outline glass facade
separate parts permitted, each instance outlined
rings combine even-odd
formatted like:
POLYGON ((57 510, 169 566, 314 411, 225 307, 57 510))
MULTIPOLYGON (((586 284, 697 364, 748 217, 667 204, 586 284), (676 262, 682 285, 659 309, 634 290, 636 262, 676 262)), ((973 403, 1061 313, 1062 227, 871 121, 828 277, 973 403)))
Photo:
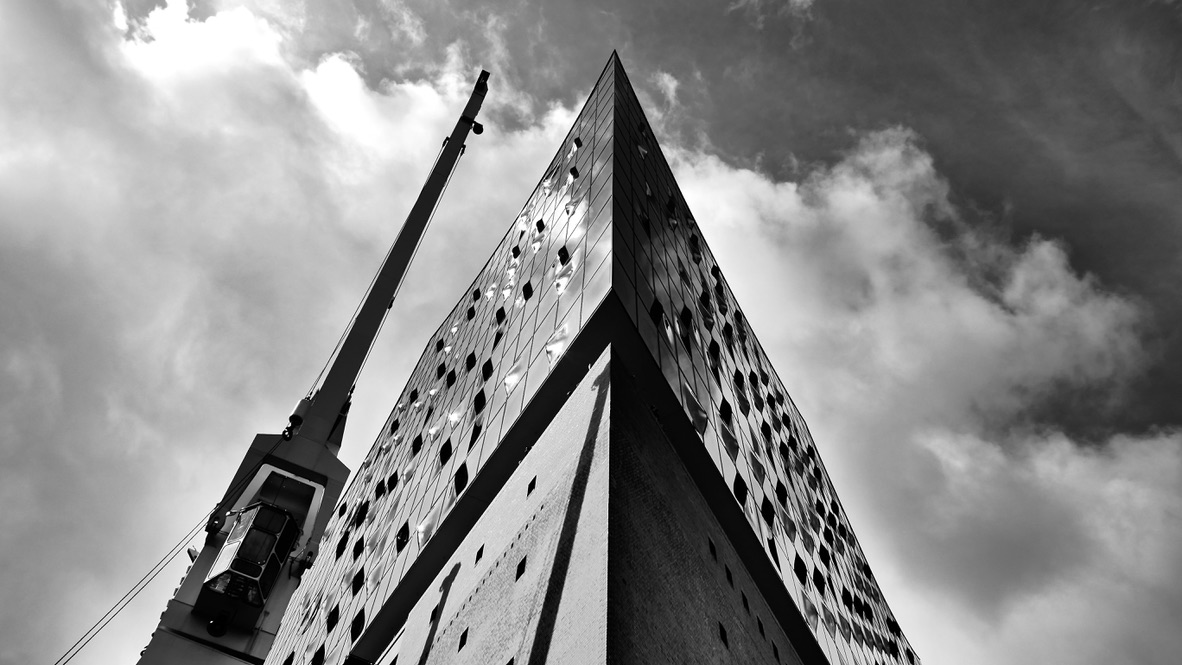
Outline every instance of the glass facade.
POLYGON ((429 343, 382 431, 343 496, 319 546, 316 561, 293 598, 267 664, 343 663, 351 646, 390 595, 426 542, 525 408, 549 372, 609 292, 621 301, 765 550, 831 663, 918 663, 889 610, 829 480, 806 425, 750 329, 687 206, 618 59, 613 55, 542 179, 483 269, 429 343))
POLYGON ((294 596, 267 663, 341 663, 369 617, 375 615, 427 541, 532 398, 541 383, 609 291, 612 274, 612 158, 614 69, 609 66, 529 199, 483 269, 432 338, 374 444, 347 489, 319 544, 317 559, 294 596))
POLYGON ((832 486, 807 427, 745 319, 677 185, 624 72, 617 62, 615 77, 615 159, 613 293, 621 300, 725 481, 831 663, 918 663, 885 601, 832 486))

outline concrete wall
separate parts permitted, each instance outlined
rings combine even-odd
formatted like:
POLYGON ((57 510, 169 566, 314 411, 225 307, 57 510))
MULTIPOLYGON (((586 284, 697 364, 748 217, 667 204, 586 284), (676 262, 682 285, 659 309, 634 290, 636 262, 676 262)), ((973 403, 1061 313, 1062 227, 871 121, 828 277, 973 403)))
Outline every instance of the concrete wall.
POLYGON ((384 664, 455 663, 502 665, 509 662, 602 663, 606 660, 607 566, 608 417, 611 407, 609 384, 609 350, 599 358, 467 536, 409 615, 403 631, 380 662, 384 664), (523 557, 527 561, 520 579, 516 571, 523 557), (466 644, 459 647, 466 630, 466 644))
POLYGON ((615 406, 611 414, 608 663, 800 663, 784 633, 728 541, 722 529, 645 401, 619 363, 613 367, 612 386, 615 406), (720 623, 727 633, 727 645, 720 639, 720 623))

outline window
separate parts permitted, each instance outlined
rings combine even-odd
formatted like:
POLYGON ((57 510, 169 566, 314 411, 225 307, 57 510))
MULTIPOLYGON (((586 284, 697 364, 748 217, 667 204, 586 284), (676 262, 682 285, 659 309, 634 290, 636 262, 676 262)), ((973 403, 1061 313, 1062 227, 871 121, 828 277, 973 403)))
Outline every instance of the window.
POLYGON ((476 553, 474 564, 479 563, 482 558, 484 550, 484 545, 482 544, 478 549, 476 553))
POLYGON ((309 662, 309 665, 323 665, 325 658, 325 649, 323 643, 313 655, 313 656, 309 662))
POLYGON ((465 629, 460 636, 457 651, 462 650, 467 642, 468 633, 468 629, 465 629))
POLYGON ((733 484, 733 492, 736 499, 740 504, 745 506, 746 500, 748 496, 748 488, 741 476, 736 475, 733 484))
POLYGON ((482 389, 475 394, 473 402, 473 409, 476 414, 480 414, 484 409, 486 405, 486 398, 482 389))
POLYGON ((355 543, 353 549, 353 561, 357 560, 363 551, 364 549, 364 537, 359 537, 355 543))
POLYGON ((526 568, 526 564, 527 558, 523 557, 519 562, 516 569, 516 575, 515 580, 520 578, 523 574, 526 568))
POLYGON ((715 544, 712 539, 708 539, 709 551, 713 559, 717 562, 717 553, 715 544))
POLYGON ((719 638, 723 645, 729 650, 729 643, 726 630, 722 623, 720 621, 718 625, 719 634, 719 638))
POLYGON ((331 632, 335 627, 339 621, 339 606, 335 604, 327 616, 326 621, 326 631, 331 632))
POLYGON ((476 365, 477 360, 474 351, 468 354, 465 360, 465 366, 466 370, 471 371, 476 365))
POLYGON ((337 545, 336 550, 336 557, 339 559, 347 548, 349 533, 347 529, 342 535, 337 545))
POLYGON ((761 619, 757 617, 757 624, 759 633, 762 637, 766 637, 765 633, 764 626, 761 619))
POLYGON ((500 306, 495 314, 495 318, 498 325, 504 322, 506 318, 506 314, 504 308, 500 306))
POLYGON ((439 453, 440 461, 440 465, 443 466, 449 461, 452 454, 452 444, 449 437, 441 446, 439 453))
POLYGON ((409 527, 407 522, 404 522, 396 534, 395 540, 396 550, 397 552, 401 552, 409 542, 409 527))
POLYGON ((364 567, 361 567, 354 576, 351 583, 352 594, 355 595, 363 588, 365 576, 364 571, 364 567))
POLYGON ((536 486, 537 477, 535 475, 529 483, 527 487, 527 496, 531 495, 534 490, 535 490, 536 486))
POLYGON ((747 598, 744 592, 740 592, 742 604, 745 611, 750 615, 749 603, 747 598))
POLYGON ((557 255, 560 265, 565 266, 569 262, 570 258, 569 250, 564 246, 558 250, 557 255))
POLYGON ((457 495, 461 493, 465 488, 468 481, 468 473, 466 469, 466 463, 461 463, 456 470, 453 480, 454 489, 457 495))
POLYGON ((531 282, 527 281, 522 287, 522 294, 525 300, 529 300, 532 296, 533 292, 533 288, 531 282))
POLYGON ((494 370, 494 366, 491 361, 491 359, 485 361, 481 368, 482 378, 484 381, 488 381, 493 374, 494 370))
POLYGON ((446 377, 446 383, 447 387, 453 386, 457 378, 456 374, 454 370, 450 370, 446 377))
POLYGON ((733 588, 734 585, 733 580, 733 576, 731 571, 728 566, 724 565, 725 575, 727 581, 729 585, 733 588))
POLYGON ((773 528, 775 514, 773 506, 769 499, 766 496, 763 500, 761 508, 761 512, 764 519, 769 528, 773 528))

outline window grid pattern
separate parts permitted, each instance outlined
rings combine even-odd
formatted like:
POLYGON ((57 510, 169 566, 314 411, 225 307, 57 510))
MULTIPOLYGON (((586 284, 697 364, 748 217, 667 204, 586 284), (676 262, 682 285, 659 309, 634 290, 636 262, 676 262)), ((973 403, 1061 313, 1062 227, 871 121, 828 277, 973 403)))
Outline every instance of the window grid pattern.
POLYGON ((327 665, 341 664, 364 625, 328 628, 328 613, 357 617, 360 623, 376 615, 434 531, 515 420, 610 288, 612 245, 613 68, 608 65, 542 179, 483 269, 430 341, 378 437, 346 489, 317 549, 322 553, 297 590, 266 663, 279 663, 285 655, 295 653, 294 663, 305 663, 321 652, 327 665), (353 556, 332 556, 340 542, 353 556))
POLYGON ((817 639, 833 663, 919 662, 889 609, 825 471, 808 428, 745 319, 679 189, 626 76, 617 61, 615 71, 615 208, 613 228, 616 254, 612 288, 629 313, 720 472, 817 639))

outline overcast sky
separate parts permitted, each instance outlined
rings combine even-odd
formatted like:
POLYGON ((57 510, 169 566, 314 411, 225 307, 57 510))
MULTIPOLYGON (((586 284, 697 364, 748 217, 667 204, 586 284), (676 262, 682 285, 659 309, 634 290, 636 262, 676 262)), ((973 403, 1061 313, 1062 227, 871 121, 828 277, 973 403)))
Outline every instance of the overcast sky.
MULTIPOLYGON (((618 2, 503 0, 471 6, 436 0, 197 1, 0 0, 0 499, 0 665, 52 662, 214 505, 255 432, 277 432, 320 368, 397 230, 482 66, 492 71, 482 136, 473 138, 357 389, 342 458, 356 468, 433 329, 459 298, 538 180, 614 47, 618 50, 702 230, 759 337, 808 422, 841 498, 903 630, 927 665, 1176 663, 1182 644, 1182 293, 1182 2, 975 2, 968 0, 777 0, 618 2)), ((133 663, 184 568, 183 555, 73 662, 133 663)))

